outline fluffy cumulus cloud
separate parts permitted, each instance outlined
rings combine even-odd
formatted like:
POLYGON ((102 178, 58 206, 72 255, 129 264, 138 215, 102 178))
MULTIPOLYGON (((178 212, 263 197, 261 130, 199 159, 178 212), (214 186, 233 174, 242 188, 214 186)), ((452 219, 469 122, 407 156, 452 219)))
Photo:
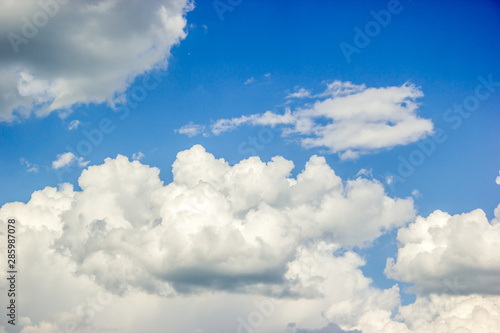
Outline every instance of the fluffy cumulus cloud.
POLYGON ((362 332, 358 330, 353 330, 345 331, 343 330, 337 325, 330 323, 326 326, 322 328, 318 329, 297 329, 295 324, 293 323, 291 324, 290 324, 286 332, 287 333, 345 333, 343 332, 350 333, 358 333, 362 332))
POLYGON ((397 238, 400 244, 396 260, 390 258, 387 263, 386 273, 389 277, 408 282, 414 282, 418 293, 444 293, 461 295, 476 294, 500 294, 500 257, 497 252, 500 235, 499 210, 495 210, 496 218, 490 223, 482 210, 478 209, 469 213, 452 216, 439 210, 433 213, 426 218, 420 217, 407 227, 399 230, 397 238))
POLYGON ((55 244, 58 249, 71 254, 71 258, 79 264, 80 273, 95 277, 97 282, 105 286, 110 285, 115 277, 108 274, 109 267, 134 267, 136 272, 123 271, 121 276, 128 284, 146 292, 169 295, 179 292, 194 292, 207 288, 238 290, 265 290, 268 286, 277 285, 271 291, 279 296, 286 294, 313 296, 319 291, 292 285, 298 277, 291 278, 289 285, 283 285, 289 262, 297 256, 297 246, 325 236, 333 243, 349 246, 364 246, 387 230, 402 225, 413 217, 414 212, 411 199, 394 199, 387 197, 381 184, 361 178, 344 183, 325 162, 324 158, 313 156, 297 179, 289 178, 294 163, 277 156, 266 164, 255 157, 245 160, 232 167, 225 161, 216 159, 199 145, 179 154, 173 166, 174 181, 164 187, 158 176, 159 170, 134 162, 122 156, 107 160, 103 165, 90 167, 82 173, 78 183, 82 189, 72 206, 62 217, 66 223, 65 231, 55 244))
MULTIPOLYGON (((342 159, 351 159, 356 158, 360 155, 383 149, 388 149, 398 145, 405 145, 421 139, 432 133, 433 125, 430 120, 419 117, 417 113, 418 107, 417 99, 424 95, 418 87, 408 83, 398 86, 379 88, 367 88, 363 85, 356 85, 349 82, 334 81, 328 84, 326 90, 322 93, 311 96, 310 92, 304 89, 300 89, 296 92, 288 95, 287 98, 313 98, 313 102, 299 107, 295 111, 288 110, 283 114, 277 114, 270 111, 260 114, 256 114, 229 119, 221 119, 212 124, 209 129, 212 134, 218 135, 226 131, 232 130, 244 124, 266 126, 283 125, 283 135, 287 136, 296 135, 304 148, 310 148, 319 147, 326 148, 333 153, 338 153, 342 159)), ((193 130, 193 124, 189 124, 178 131, 191 136, 201 132, 193 130)))
MULTIPOLYGON (((291 176, 293 163, 279 156, 266 163, 255 157, 244 160, 232 166, 208 153, 199 145, 178 154, 172 168, 174 181, 165 185, 159 177, 160 170, 120 156, 106 159, 102 165, 88 167, 79 178, 80 191, 67 184, 35 192, 28 203, 7 203, 0 210, 0 230, 5 230, 8 218, 16 218, 22 278, 19 282, 19 303, 24 305, 19 322, 25 332, 123 331, 128 332, 227 332, 391 332, 494 332, 499 322, 498 297, 471 289, 468 295, 441 294, 419 295, 415 304, 400 307, 399 286, 384 289, 376 288, 360 268, 366 263, 355 248, 367 246, 387 230, 404 227, 416 218, 412 199, 390 198, 379 182, 359 177, 351 180, 341 180, 321 157, 313 156, 295 178, 291 176)), ((0 292, 5 293, 8 280, 1 278, 0 292)), ((419 282, 419 276, 403 276, 402 280, 419 282)), ((489 249, 485 246, 470 254, 479 256, 489 249)), ((481 229, 468 235, 474 239, 481 236, 481 229)), ((0 251, 6 252, 6 244, 1 242, 0 251)), ((489 265, 487 258, 477 266, 489 265)), ((0 325, 7 325, 3 317, 0 325)))
POLYGON ((444 333, 453 332, 462 333, 478 333, 485 332, 492 333, 497 332, 500 328, 500 298, 497 296, 482 296, 478 295, 460 296, 438 295, 434 294, 429 297, 418 297, 415 303, 400 308, 398 316, 395 318, 402 320, 407 324, 404 330, 398 331, 394 330, 388 332, 414 332, 423 333, 427 332, 444 333))
POLYGON ((117 0, 70 1, 64 0, 31 0, 27 1, 0 1, 0 77, 0 121, 11 121, 19 117, 27 117, 34 111, 39 117, 58 110, 66 114, 74 105, 107 102, 112 104, 123 99, 123 94, 134 78, 150 70, 165 68, 171 48, 186 36, 184 29, 186 25, 185 15, 194 5, 186 0, 121 1, 117 0))
POLYGON ((52 163, 52 168, 57 170, 71 165, 77 162, 80 167, 84 167, 90 163, 90 161, 85 161, 83 157, 77 157, 71 152, 65 152, 67 153, 58 154, 56 159, 52 163))

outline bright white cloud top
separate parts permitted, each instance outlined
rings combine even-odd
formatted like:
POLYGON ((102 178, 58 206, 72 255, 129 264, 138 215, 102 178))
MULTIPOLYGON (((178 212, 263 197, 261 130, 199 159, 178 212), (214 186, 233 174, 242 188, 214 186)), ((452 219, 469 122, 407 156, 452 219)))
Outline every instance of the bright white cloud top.
POLYGON ((8 42, 0 48, 0 121, 11 121, 20 117, 28 117, 33 111, 40 117, 59 109, 65 114, 76 105, 107 102, 111 105, 123 100, 123 94, 136 77, 153 69, 166 68, 171 48, 185 38, 186 12, 194 8, 186 0, 152 1, 43 1, 32 0, 28 1, 0 1, 0 35, 8 37, 8 42))
MULTIPOLYGON (((216 136, 246 124, 254 126, 273 126, 284 125, 283 136, 297 135, 302 147, 309 148, 321 147, 328 149, 332 153, 338 153, 342 159, 351 159, 358 158, 360 154, 372 153, 382 149, 388 149, 398 145, 406 145, 417 141, 433 133, 433 124, 431 120, 419 117, 417 113, 418 107, 417 99, 423 96, 421 89, 409 83, 398 86, 379 88, 367 88, 363 85, 356 85, 349 82, 334 81, 328 84, 324 92, 311 97, 310 92, 302 88, 296 92, 288 95, 287 98, 313 98, 312 103, 305 104, 292 111, 288 109, 285 113, 280 115, 270 111, 263 113, 229 119, 219 119, 209 126, 209 131, 216 136)), ((191 136, 195 136, 204 130, 203 126, 191 123, 180 128, 177 132, 191 136)))
POLYGON ((65 167, 70 166, 76 162, 77 162, 79 167, 84 167, 90 163, 90 161, 85 161, 83 157, 77 157, 71 152, 65 152, 67 153, 58 154, 56 159, 52 163, 52 168, 57 170, 65 167))
MULTIPOLYGON (((498 242, 500 238, 500 225, 497 220, 489 222, 482 210, 478 209, 472 212, 453 216, 438 210, 426 218, 420 217, 407 227, 399 230, 397 238, 400 244, 396 261, 389 259, 386 268, 386 272, 389 276, 401 281, 414 282, 419 292, 428 293, 444 292, 458 294, 500 294, 500 257, 497 252, 498 242)), ((498 209, 494 212, 498 214, 498 209)))
MULTIPOLYGON (((232 166, 197 145, 178 154, 173 166, 173 181, 165 186, 159 177, 160 170, 120 155, 83 171, 79 179, 80 192, 68 184, 35 192, 27 204, 18 202, 5 204, 0 210, 0 227, 4 230, 8 218, 17 217, 22 258, 19 303, 23 305, 22 332, 65 332, 69 327, 100 332, 112 327, 127 332, 139 331, 160 332, 163 326, 177 332, 248 331, 248 326, 256 332, 284 332, 289 324, 296 323, 297 327, 320 328, 331 322, 345 329, 357 329, 367 332, 492 332, 500 325, 498 290, 491 284, 500 267, 492 248, 499 224, 489 224, 480 210, 454 217, 438 211, 426 218, 416 217, 412 199, 390 198, 380 182, 360 177, 350 180, 341 180, 322 158, 313 155, 296 178, 291 177, 292 162, 278 156, 266 163, 254 156, 232 166), (389 274, 402 281, 416 283, 418 295, 415 303, 401 308, 397 284, 386 290, 376 288, 360 269, 365 262, 353 248, 368 246, 383 233, 400 227, 398 240, 402 244, 396 262, 388 262, 389 274), (462 295, 447 291, 443 279, 453 281, 453 274, 464 277, 462 295), (468 245, 475 244, 472 251, 460 252, 465 238, 468 245), (452 253, 467 255, 465 260, 457 261, 452 253), (479 273, 487 273, 491 280, 481 280, 479 273), (393 310, 399 313, 395 318, 390 317, 393 310)), ((1 279, 0 292, 5 292, 6 279, 1 279)), ((3 242, 0 251, 7 250, 3 242)))

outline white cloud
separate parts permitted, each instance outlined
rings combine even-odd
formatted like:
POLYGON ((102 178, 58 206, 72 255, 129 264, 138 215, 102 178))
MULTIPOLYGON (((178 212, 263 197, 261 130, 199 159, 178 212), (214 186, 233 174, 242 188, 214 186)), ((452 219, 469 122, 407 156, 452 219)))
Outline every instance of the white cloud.
MULTIPOLYGON (((276 283, 282 278, 288 259, 293 257, 296 243, 326 236, 334 242, 348 246, 364 246, 387 230, 401 225, 412 218, 414 213, 411 199, 392 199, 387 197, 382 186, 377 182, 359 179, 343 183, 328 166, 323 158, 313 156, 297 179, 288 179, 294 163, 277 156, 266 164, 255 158, 244 160, 232 167, 222 160, 217 160, 200 146, 195 146, 191 149, 180 153, 173 165, 174 182, 164 187, 158 177, 158 169, 145 166, 121 156, 116 159, 107 159, 104 165, 91 167, 83 172, 78 182, 83 191, 71 211, 65 213, 65 221, 73 221, 57 243, 68 250, 76 261, 81 261, 80 272, 89 275, 96 275, 103 286, 110 282, 106 271, 108 267, 142 267, 142 275, 122 277, 137 288, 153 293, 172 293, 176 291, 191 291, 206 288, 238 289, 245 288, 260 290, 259 283, 276 283), (134 246, 144 242, 152 245, 141 253, 135 253, 134 246), (112 241, 117 228, 124 228, 120 232, 125 243, 112 241), (122 259, 114 258, 112 253, 118 250, 127 255, 122 259), (128 183, 126 192, 115 186, 128 183), (103 208, 85 209, 89 205, 99 205, 103 208), (359 227, 370 221, 369 226, 359 227)), ((282 287, 276 286, 275 293, 283 293, 282 287)))
POLYGON ((26 171, 32 173, 37 173, 39 170, 39 168, 37 164, 34 164, 30 162, 24 158, 21 158, 20 161, 21 164, 26 166, 26 171))
MULTIPOLYGON (((336 323, 345 329, 356 327, 363 316, 375 310, 389 312, 400 304, 399 295, 399 289, 396 285, 386 290, 381 290, 373 287, 369 278, 365 277, 360 269, 365 263, 360 256, 348 250, 344 255, 332 255, 332 251, 339 249, 321 242, 309 249, 299 248, 297 257, 290 265, 286 277, 297 281, 297 288, 301 288, 300 293, 305 294, 310 293, 310 297, 327 298, 321 302, 310 302, 312 307, 317 307, 306 312, 307 317, 322 312, 324 317, 330 322, 336 323)), ((305 308, 305 304, 298 302, 299 306, 305 308)))
POLYGON ((286 97, 287 99, 292 98, 302 98, 311 97, 311 93, 310 91, 305 89, 306 88, 301 88, 296 91, 296 92, 288 94, 286 97))
POLYGON ((499 170, 499 174, 496 179, 496 184, 500 185, 500 172, 499 170))
POLYGON ((344 82, 337 80, 331 82, 327 82, 325 83, 327 87, 324 92, 323 92, 314 96, 316 97, 331 97, 346 96, 363 92, 366 88, 365 84, 360 85, 356 85, 350 82, 344 82))
MULTIPOLYGON (((0 208, 0 230, 5 230, 7 219, 15 217, 17 221, 17 238, 24 240, 19 270, 24 274, 19 283, 19 304, 23 304, 22 332, 66 332, 68 326, 84 331, 164 332, 166 326, 172 332, 238 332, 238 325, 251 323, 255 331, 264 333, 289 332, 290 323, 295 323, 296 333, 314 332, 337 323, 344 331, 357 329, 363 332, 447 332, 460 329, 464 332, 495 332, 499 324, 499 296, 475 295, 464 296, 442 293, 426 297, 420 294, 414 304, 400 308, 398 285, 385 289, 376 288, 361 269, 365 262, 352 246, 365 246, 389 229, 403 227, 401 232, 422 224, 421 219, 405 228, 406 222, 415 218, 412 199, 388 198, 379 182, 362 178, 341 180, 321 157, 313 156, 296 178, 291 176, 292 162, 278 156, 265 163, 254 157, 232 166, 208 153, 199 145, 178 154, 173 166, 173 181, 165 185, 159 178, 160 170, 120 156, 83 171, 78 181, 81 191, 66 183, 58 189, 50 187, 35 192, 28 203, 9 203, 0 208)), ((485 253, 472 249, 469 254, 481 265, 488 260, 479 258, 485 253)), ((483 234, 481 230, 470 234, 468 243, 473 244, 483 234)), ((6 292, 7 280, 0 278, 0 293, 6 292)), ((0 242, 0 252, 6 253, 6 242, 0 242)), ((0 270, 5 272, 5 261, 0 261, 0 270)), ((439 261, 440 253, 432 252, 433 256, 439 261)), ((430 279, 435 279, 434 272, 428 272, 430 279)), ((420 281, 418 276, 408 281, 420 281)))
POLYGON ((57 159, 52 162, 52 168, 55 169, 59 169, 70 165, 74 162, 75 162, 77 158, 74 154, 70 152, 68 152, 61 154, 57 155, 57 159))
POLYGON ((67 153, 58 154, 56 159, 52 163, 52 168, 54 169, 58 169, 72 165, 75 162, 77 162, 79 167, 83 167, 87 166, 90 162, 91 161, 85 161, 83 157, 81 157, 77 158, 72 152, 65 152, 67 153))
POLYGON ((360 176, 364 175, 362 176, 369 177, 373 177, 373 169, 369 168, 371 169, 366 169, 362 168, 364 169, 360 169, 356 175, 356 177, 360 176))
POLYGON ((500 297, 496 296, 483 296, 477 295, 463 296, 441 295, 432 295, 429 297, 418 297, 415 303, 400 308, 398 319, 404 321, 410 330, 400 331, 394 329, 393 333, 406 332, 415 332, 422 333, 433 332, 437 333, 460 332, 468 333, 497 332, 500 327, 500 311, 499 307, 500 297))
POLYGON ((297 328, 295 323, 290 323, 285 333, 361 333, 361 331, 357 330, 353 330, 345 331, 341 329, 338 325, 330 323, 324 327, 315 329, 309 329, 297 328))
POLYGON ((68 130, 73 130, 78 128, 78 126, 82 123, 78 120, 73 120, 73 122, 72 120, 68 126, 68 130))
POLYGON ((23 2, 9 1, 0 1, 0 35, 5 37, 0 52, 0 74, 2 78, 0 85, 0 121, 12 121, 20 117, 28 117, 33 111, 40 117, 57 110, 66 112, 75 105, 93 103, 115 103, 136 77, 154 69, 165 69, 171 48, 186 36, 184 29, 186 25, 185 12, 194 6, 190 3, 186 4, 186 0, 155 0, 142 3, 137 2, 100 0, 89 2, 71 1, 61 5, 58 1, 41 1, 32 0, 23 2), (47 24, 39 20, 47 17, 47 24), (43 6, 49 2, 52 6, 43 6))
POLYGON ((417 189, 413 189, 412 191, 412 195, 414 198, 418 198, 422 197, 422 194, 417 189))
MULTIPOLYGON (((372 287, 360 270, 363 260, 349 249, 354 245, 365 246, 388 229, 400 226, 413 218, 412 200, 388 198, 380 183, 361 179, 342 181, 326 163, 324 158, 313 156, 304 169, 296 178, 289 178, 294 163, 277 156, 266 164, 257 158, 247 159, 231 167, 222 159, 217 160, 198 145, 188 150, 179 153, 173 165, 173 182, 165 186, 159 178, 159 170, 121 156, 83 171, 79 181, 80 191, 75 191, 67 184, 60 189, 48 188, 34 193, 28 204, 16 203, 6 204, 0 211, 0 221, 14 215, 23 227, 18 236, 28 240, 40 233, 39 241, 33 243, 32 253, 44 253, 42 262, 50 273, 52 264, 59 266, 57 273, 70 280, 66 285, 92 281, 94 292, 100 288, 114 295, 150 295, 181 301, 176 297, 179 293, 202 297, 207 293, 215 293, 215 300, 234 292, 247 294, 246 300, 238 309, 261 295, 284 297, 301 296, 320 300, 311 308, 307 301, 297 303, 301 312, 313 315, 329 305, 322 295, 332 301, 347 301, 356 294, 357 299, 371 294, 374 302, 385 293, 372 287), (344 246, 346 251, 333 257, 331 251, 344 246), (332 282, 327 288, 320 282, 325 279, 332 282), (346 287, 352 278, 360 281, 346 287), (371 226, 359 230, 369 220, 371 226), (67 275, 60 272, 68 268, 67 275), (318 243, 321 238, 329 239, 318 243)), ((289 305, 281 309, 284 322, 273 320, 266 325, 275 328, 290 322, 294 313, 289 305)), ((37 273, 29 268, 35 258, 26 257, 22 269, 28 280, 37 278, 37 273)), ((52 311, 77 308, 77 303, 70 300, 53 305, 52 311)), ((28 291, 41 285, 35 283, 30 287, 24 284, 25 296, 41 293, 28 291)), ((26 314, 33 319, 41 310, 33 305, 26 314)), ((74 162, 74 156, 64 155, 59 164, 74 162)), ((354 323, 359 315, 353 314, 345 322, 354 323)), ((44 281, 52 291, 57 287, 44 281)), ((41 325, 39 321, 33 321, 34 325, 41 325)))
POLYGON ((222 119, 215 122, 211 127, 211 132, 215 135, 219 135, 224 132, 233 130, 240 126, 245 124, 267 126, 275 126, 281 124, 290 124, 294 122, 293 116, 288 108, 284 115, 278 115, 270 111, 265 112, 264 114, 247 116, 242 116, 238 118, 228 119, 222 119))
POLYGON ((254 77, 251 77, 245 81, 244 84, 247 85, 248 85, 255 82, 256 81, 254 77))
POLYGON ((78 162, 78 166, 84 168, 82 167, 86 167, 90 162, 91 161, 85 161, 83 157, 79 157, 77 161, 78 162))
POLYGON ((134 160, 141 160, 145 155, 141 152, 137 152, 139 153, 133 153, 132 158, 134 160))
POLYGON ((495 225, 497 224, 500 224, 500 204, 495 208, 494 213, 495 218, 490 222, 495 225))
POLYGON ((203 133, 205 126, 197 125, 191 122, 190 123, 181 127, 180 129, 176 130, 176 132, 187 135, 189 137, 193 137, 199 134, 203 133))
POLYGON ((497 245, 500 238, 500 224, 490 224, 483 210, 478 209, 471 212, 453 216, 437 210, 426 218, 418 217, 416 221, 408 226, 399 230, 397 238, 400 244, 396 260, 389 258, 385 272, 388 276, 401 281, 415 283, 416 291, 420 293, 445 293, 463 295, 474 293, 483 294, 500 294, 500 288, 497 282, 500 281, 500 258, 497 254, 497 245))
MULTIPOLYGON (((398 145, 405 145, 419 140, 432 133, 433 125, 430 120, 421 118, 417 115, 418 105, 415 100, 423 96, 423 91, 411 84, 405 84, 399 87, 373 88, 367 88, 363 85, 355 85, 349 82, 334 81, 328 84, 325 92, 314 96, 318 99, 311 105, 307 104, 291 112, 288 108, 283 116, 270 111, 260 114, 256 114, 229 119, 222 119, 218 120, 210 126, 211 133, 217 135, 236 128, 244 124, 266 126, 284 125, 283 136, 297 136, 303 147, 308 148, 322 147, 326 148, 332 153, 338 153, 342 159, 356 159, 362 154, 372 153, 382 149, 389 149, 398 145)), ((308 94, 299 90, 300 95, 308 94)))
POLYGON ((434 294, 427 297, 417 297, 415 302, 406 306, 400 306, 395 317, 391 319, 390 312, 377 310, 367 312, 359 319, 359 324, 352 328, 360 329, 364 333, 426 333, 430 332, 437 333, 460 332, 468 333, 497 332, 500 325, 500 313, 498 305, 500 301, 500 297, 475 295, 463 296, 434 294))

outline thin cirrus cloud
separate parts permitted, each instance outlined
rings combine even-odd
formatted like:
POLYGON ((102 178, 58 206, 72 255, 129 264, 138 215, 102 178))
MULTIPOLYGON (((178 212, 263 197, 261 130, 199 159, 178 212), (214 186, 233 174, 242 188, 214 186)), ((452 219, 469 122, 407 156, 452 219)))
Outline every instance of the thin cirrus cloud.
POLYGON ((0 55, 0 120, 9 122, 32 115, 43 116, 57 110, 65 115, 76 105, 94 103, 107 103, 111 105, 123 99, 123 94, 134 78, 151 70, 166 67, 171 48, 185 38, 186 12, 193 8, 193 3, 187 0, 119 1, 41 1, 32 0, 28 1, 0 1, 0 36, 7 36, 1 40, 0 55), (38 21, 41 17, 46 17, 48 21, 38 21))
MULTIPOLYGON (((0 227, 4 228, 8 218, 15 215, 19 225, 17 237, 23 240, 23 258, 18 269, 23 272, 19 302, 24 305, 21 325, 26 332, 64 332, 69 327, 96 332, 112 329, 126 332, 145 331, 156 332, 165 327, 177 332, 245 331, 245 326, 258 310, 263 319, 255 331, 292 333, 333 331, 392 332, 492 332, 500 325, 499 298, 495 290, 464 283, 466 292, 458 294, 444 290, 450 286, 441 281, 441 288, 429 289, 430 295, 418 290, 415 303, 401 307, 399 285, 384 289, 376 288, 361 269, 366 260, 354 251, 356 247, 369 247, 376 238, 395 228, 400 228, 398 239, 401 244, 396 263, 390 267, 393 278, 420 286, 426 275, 435 286, 453 270, 477 283, 475 267, 488 270, 498 265, 488 242, 481 244, 488 232, 495 237, 480 211, 453 217, 438 211, 426 218, 416 217, 412 198, 390 198, 380 182, 362 177, 344 181, 318 156, 312 156, 297 177, 290 177, 293 163, 279 156, 266 163, 254 156, 231 166, 198 145, 178 153, 172 169, 173 181, 165 185, 159 178, 160 170, 119 155, 83 171, 78 182, 81 190, 76 190, 69 184, 34 192, 29 203, 6 203, 0 210, 0 227), (441 249, 460 250, 460 241, 477 246, 461 264, 441 249), (433 264, 443 264, 445 269, 433 271, 433 264), (426 252, 424 257, 416 258, 414 254, 426 252)), ((8 281, 1 279, 0 290, 5 290, 8 281)), ((7 251, 3 242, 0 251, 7 251)))
POLYGON ((283 126, 282 136, 296 136, 303 147, 308 148, 325 148, 331 153, 338 153, 342 159, 354 159, 363 154, 373 153, 382 149, 389 149, 398 145, 405 145, 419 140, 431 134, 433 130, 433 124, 431 120, 419 117, 417 113, 418 107, 417 99, 423 96, 422 91, 414 85, 406 83, 399 87, 367 88, 363 85, 356 85, 349 82, 335 81, 327 84, 325 92, 311 96, 310 92, 302 88, 287 96, 288 99, 295 99, 314 98, 313 102, 297 108, 293 111, 287 109, 284 114, 277 114, 272 111, 229 119, 219 119, 209 126, 206 132, 204 126, 191 123, 176 130, 189 136, 193 136, 203 132, 215 135, 234 130, 242 125, 261 126, 283 126))

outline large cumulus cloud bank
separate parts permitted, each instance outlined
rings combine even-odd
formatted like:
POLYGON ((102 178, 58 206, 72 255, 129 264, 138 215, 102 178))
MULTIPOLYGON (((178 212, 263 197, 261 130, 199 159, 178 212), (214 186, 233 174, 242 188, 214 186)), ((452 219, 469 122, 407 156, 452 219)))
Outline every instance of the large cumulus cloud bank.
MULTIPOLYGON (((430 241, 440 244, 444 241, 428 224, 446 229, 440 232, 455 237, 465 237, 458 228, 447 227, 462 218, 439 215, 416 219, 412 199, 389 198, 380 182, 363 178, 341 180, 322 157, 312 156, 297 177, 291 177, 293 163, 281 157, 275 157, 267 163, 254 156, 231 166, 198 145, 178 154, 173 166, 173 181, 165 185, 159 177, 160 170, 119 155, 83 171, 79 179, 80 192, 68 184, 35 192, 28 203, 7 203, 0 210, 1 230, 5 230, 7 219, 17 218, 20 261, 19 302, 24 305, 20 323, 24 332, 108 331, 113 329, 125 332, 149 331, 196 332, 285 332, 329 329, 371 332, 489 332, 499 325, 498 298, 493 289, 465 287, 467 291, 460 294, 441 292, 439 288, 420 288, 416 303, 400 307, 398 284, 386 290, 374 287, 371 280, 359 269, 366 263, 355 248, 370 246, 371 242, 388 230, 401 227, 398 238, 401 245, 397 259, 388 262, 387 275, 421 286, 423 277, 413 272, 415 255, 406 254, 406 248, 427 248, 430 241), (420 231, 413 237, 406 236, 412 227, 420 231)), ((466 261, 430 276, 430 285, 444 277, 450 279, 454 268, 464 271, 480 266, 494 272, 499 263, 486 257, 483 262, 466 261)), ((475 233, 465 232, 475 240, 493 232, 489 228, 496 228, 475 211, 465 222, 475 220, 480 226, 475 233)), ((417 261, 420 266, 449 258, 442 251, 432 252, 417 261)), ((484 243, 468 255, 480 256, 491 250, 492 244, 484 243)), ((0 292, 5 293, 6 279, 0 281, 0 292)))

